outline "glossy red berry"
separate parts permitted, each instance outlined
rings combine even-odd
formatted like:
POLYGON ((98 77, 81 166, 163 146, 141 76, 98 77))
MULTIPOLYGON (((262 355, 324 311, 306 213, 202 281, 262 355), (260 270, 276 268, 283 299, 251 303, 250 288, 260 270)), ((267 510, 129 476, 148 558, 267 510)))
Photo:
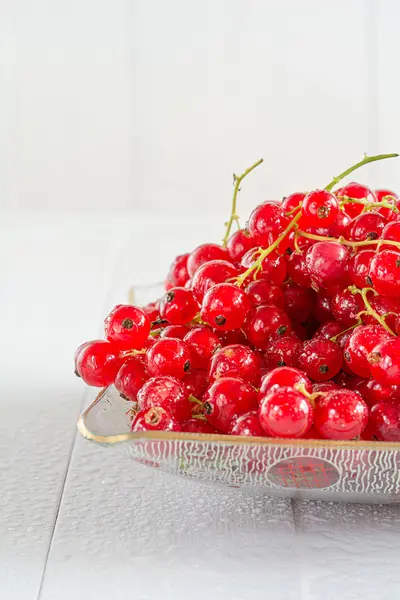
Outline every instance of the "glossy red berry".
POLYGON ((400 442, 400 403, 381 403, 376 405, 371 409, 370 416, 370 420, 369 424, 373 435, 377 440, 392 442, 400 442))
POLYGON ((307 193, 295 192, 286 197, 282 201, 281 206, 285 213, 289 212, 294 211, 294 209, 298 207, 300 209, 303 201, 307 193))
POLYGON ((331 308, 331 298, 330 298, 319 293, 314 296, 314 300, 313 313, 318 323, 324 323, 333 320, 333 316, 331 308))
POLYGON ((352 219, 347 213, 342 210, 339 210, 335 222, 329 226, 329 236, 332 237, 337 238, 341 236, 345 237, 352 219))
POLYGON ((194 418, 184 422, 180 430, 185 433, 206 434, 218 434, 219 432, 207 422, 199 419, 194 418))
POLYGON ((365 379, 361 378, 360 381, 356 382, 354 389, 359 392, 369 407, 382 402, 391 402, 400 400, 400 387, 395 385, 391 386, 386 386, 373 379, 365 379))
POLYGON ((325 396, 318 400, 314 412, 314 425, 323 438, 337 440, 350 440, 355 438, 360 435, 366 426, 368 421, 368 407, 357 392, 350 390, 341 389, 330 392, 325 396))
POLYGON ((248 227, 250 234, 256 241, 258 245, 267 247, 269 244, 271 239, 270 234, 280 233, 286 228, 290 221, 288 217, 285 216, 284 211, 280 205, 275 202, 267 201, 254 209, 249 218, 248 227))
MULTIPOLYGON (((341 188, 339 196, 339 200, 344 199, 345 197, 354 199, 359 200, 364 200, 365 202, 372 203, 378 201, 374 193, 371 189, 364 185, 352 182, 341 188)), ((353 203, 346 203, 345 208, 346 212, 350 217, 354 218, 362 212, 364 207, 363 204, 353 203)), ((338 195, 338 192, 335 194, 338 195)))
POLYGON ((201 399, 209 384, 208 383, 207 371, 200 369, 193 369, 183 377, 182 382, 189 394, 189 395, 193 395, 196 399, 201 399))
POLYGON ((375 255, 375 250, 361 250, 351 257, 348 264, 348 273, 353 284, 354 284, 359 288, 369 287, 373 284, 369 277, 369 272, 371 260, 375 255))
POLYGON ((190 418, 191 414, 191 405, 188 398, 188 392, 183 383, 174 377, 168 376, 151 377, 140 389, 137 396, 138 403, 140 410, 145 410, 154 407, 161 407, 171 416, 180 421, 190 418))
POLYGON ((251 411, 247 413, 240 416, 236 419, 233 422, 232 428, 230 432, 232 436, 233 435, 241 436, 264 437, 265 433, 260 423, 257 411, 251 411))
POLYGON ((313 394, 319 393, 322 395, 332 391, 341 389, 341 388, 338 384, 333 381, 326 381, 322 382, 318 382, 313 384, 312 389, 313 394))
POLYGON ((230 260, 234 263, 238 263, 241 259, 249 250, 257 245, 256 241, 252 238, 247 230, 239 230, 232 234, 228 240, 226 247, 229 255, 230 260))
POLYGON ((370 264, 369 276, 372 282, 374 288, 380 295, 391 297, 400 297, 400 252, 392 250, 384 250, 375 255, 370 264))
POLYGON ((345 328, 342 323, 338 321, 332 320, 334 321, 328 321, 321 325, 314 334, 313 338, 319 338, 330 339, 337 336, 343 332, 345 328))
POLYGON ((166 338, 170 338, 183 339, 190 329, 187 325, 168 325, 162 329, 159 338, 161 339, 166 338))
POLYGON ((248 347, 244 345, 234 344, 223 348, 219 350, 212 356, 209 369, 209 381, 212 382, 222 377, 237 377, 249 383, 255 384, 258 380, 260 367, 257 355, 248 347))
MULTIPOLYGON (((377 240, 381 235, 386 222, 385 218, 381 214, 372 211, 361 214, 354 219, 349 226, 348 233, 348 239, 356 241, 377 240)), ((374 244, 370 248, 375 249, 374 244)), ((364 247, 369 249, 369 246, 364 247)))
POLYGON ((155 376, 168 375, 182 379, 191 367, 190 352, 186 344, 181 340, 173 338, 165 338, 157 341, 146 353, 146 366, 148 371, 151 376, 155 376))
POLYGON ((213 260, 202 265, 195 273, 192 279, 192 290, 195 297, 198 302, 201 303, 207 291, 216 284, 226 282, 227 280, 236 278, 239 274, 239 269, 229 262, 220 260, 213 260))
POLYGON ((209 328, 202 326, 196 326, 189 331, 185 337, 184 341, 189 349, 191 354, 191 364, 192 368, 199 369, 207 368, 211 358, 221 345, 218 335, 209 328))
POLYGON ((284 296, 281 287, 264 279, 260 279, 250 282, 245 289, 245 291, 254 307, 262 304, 266 304, 282 308, 284 307, 284 296))
POLYGON ((119 357, 120 351, 113 343, 105 340, 94 340, 96 341, 88 342, 82 349, 82 345, 76 360, 76 368, 77 372, 86 384, 90 386, 103 387, 113 384, 124 359, 119 357))
POLYGON ((201 318, 212 327, 219 330, 227 331, 241 328, 251 305, 248 296, 240 289, 236 285, 227 283, 222 283, 216 285, 208 290, 203 299, 201 310, 201 318))
POLYGON ((108 315, 105 320, 105 335, 108 340, 115 343, 120 349, 138 349, 142 348, 150 332, 150 320, 143 310, 137 307, 130 305, 118 305, 108 315))
POLYGON ((171 287, 183 287, 189 279, 189 273, 188 275, 187 265, 189 254, 187 253, 176 257, 170 267, 167 279, 171 287))
POLYGON ((238 378, 226 377, 217 380, 209 387, 204 396, 204 402, 203 409, 208 421, 219 430, 225 433, 229 433, 234 421, 237 417, 257 408, 257 394, 254 388, 249 384, 238 378))
POLYGON ((388 189, 378 189, 380 190, 375 190, 375 195, 377 199, 378 202, 381 202, 387 196, 389 196, 393 198, 398 199, 398 195, 394 192, 388 189))
POLYGON ((297 358, 302 346, 300 339, 293 333, 288 335, 281 338, 272 339, 264 355, 266 367, 269 369, 273 369, 277 367, 288 366, 297 366, 297 358))
POLYGON ((200 266, 212 260, 229 260, 229 255, 227 250, 218 244, 210 243, 205 243, 194 249, 189 255, 187 265, 189 276, 192 277, 200 266))
POLYGON ((242 329, 237 329, 230 331, 216 331, 220 339, 222 347, 225 347, 234 344, 247 344, 247 339, 242 329))
POLYGON ((400 338, 396 337, 389 337, 376 345, 368 355, 368 360, 370 372, 373 378, 380 383, 387 386, 400 385, 400 338))
POLYGON ((306 264, 306 258, 304 253, 299 253, 293 252, 287 260, 287 274, 294 282, 303 287, 311 287, 312 282, 310 274, 306 264))
POLYGON ((301 209, 301 223, 306 227, 325 227, 335 223, 339 212, 339 202, 335 195, 325 190, 314 190, 306 195, 303 201, 301 209))
POLYGON ((346 280, 346 272, 348 261, 350 257, 349 250, 344 246, 337 242, 322 241, 315 244, 309 248, 306 254, 306 264, 314 286, 327 290, 331 290, 338 286, 344 287, 346 280))
POLYGON ((344 326, 350 327, 359 321, 359 313, 365 309, 363 300, 359 294, 352 294, 348 289, 338 291, 332 298, 331 305, 332 313, 335 319, 343 324, 342 330, 346 327, 344 326))
POLYGON ((313 307, 313 292, 311 289, 300 286, 298 284, 289 281, 283 285, 282 290, 283 288, 284 300, 285 304, 284 307, 286 312, 290 318, 299 320, 300 322, 304 322, 310 317, 313 307))
POLYGON ((158 431, 179 431, 181 428, 179 422, 170 415, 162 407, 153 407, 138 412, 132 423, 131 428, 131 432, 158 431))
POLYGON ((135 357, 132 357, 123 364, 117 373, 114 384, 116 388, 122 397, 130 401, 136 401, 138 392, 145 382, 148 377, 143 361, 135 357))
MULTIPOLYGON (((386 224, 382 231, 381 236, 380 236, 382 240, 387 240, 391 241, 400 242, 400 221, 393 221, 386 224)), ((395 246, 391 244, 386 244, 383 242, 379 244, 378 249, 379 251, 384 250, 396 250, 395 246)))
POLYGON ((167 320, 170 324, 181 325, 186 324, 190 322, 198 312, 199 308, 191 290, 186 289, 182 287, 176 287, 170 289, 163 297, 160 302, 160 314, 161 318, 167 320))
POLYGON ((344 346, 343 352, 344 362, 348 365, 352 372, 359 376, 368 378, 370 375, 370 365, 368 361, 368 356, 378 344, 390 337, 387 331, 380 325, 364 325, 355 328, 351 333, 344 346))
POLYGON ((303 385, 308 393, 312 393, 312 386, 311 382, 305 374, 305 373, 296 368, 290 367, 280 367, 272 370, 261 378, 260 395, 264 395, 268 392, 281 387, 286 387, 295 388, 303 385))
POLYGON ((269 392, 261 398, 259 406, 259 417, 261 425, 266 434, 273 437, 290 438, 301 438, 311 428, 313 417, 313 410, 309 400, 300 392, 290 387, 280 387, 269 392))
POLYGON ((334 377, 340 371, 343 362, 342 353, 338 345, 327 339, 315 338, 304 343, 303 348, 299 353, 297 359, 299 368, 305 372, 309 378, 318 381, 326 381, 334 377))
MULTIPOLYGON (((269 254, 261 263, 261 267, 257 274, 257 279, 266 279, 271 282, 278 285, 282 284, 286 277, 287 268, 285 259, 281 255, 274 251, 269 254)), ((244 272, 251 267, 257 259, 254 249, 252 249, 244 255, 241 261, 241 270, 244 272)), ((249 283, 253 280, 253 272, 246 282, 249 283)))
MULTIPOLYGON (((375 194, 379 203, 383 200, 389 203, 398 208, 398 197, 396 193, 389 190, 382 189, 378 190, 375 190, 375 194)), ((397 214, 388 207, 381 207, 383 208, 376 209, 379 213, 383 215, 387 220, 391 220, 396 218, 397 214)))
POLYGON ((291 322, 284 310, 273 306, 261 305, 252 308, 247 317, 243 328, 250 343, 257 349, 265 350, 269 347, 271 337, 281 337, 291 332, 291 322))
POLYGON ((143 311, 148 317, 151 323, 158 320, 159 318, 159 306, 157 302, 154 302, 140 308, 143 310, 143 311))

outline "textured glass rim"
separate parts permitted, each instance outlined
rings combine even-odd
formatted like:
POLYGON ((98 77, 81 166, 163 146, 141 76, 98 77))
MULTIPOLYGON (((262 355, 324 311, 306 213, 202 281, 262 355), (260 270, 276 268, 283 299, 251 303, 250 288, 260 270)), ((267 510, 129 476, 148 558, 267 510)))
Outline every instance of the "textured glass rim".
POLYGON ((100 401, 108 388, 103 388, 87 409, 83 411, 78 420, 77 427, 80 434, 86 439, 102 445, 115 445, 129 441, 150 440, 192 441, 239 445, 292 446, 311 448, 359 449, 382 450, 400 450, 400 442, 362 441, 345 441, 280 438, 249 437, 218 434, 202 434, 160 431, 134 432, 106 435, 96 434, 87 427, 87 417, 100 401))

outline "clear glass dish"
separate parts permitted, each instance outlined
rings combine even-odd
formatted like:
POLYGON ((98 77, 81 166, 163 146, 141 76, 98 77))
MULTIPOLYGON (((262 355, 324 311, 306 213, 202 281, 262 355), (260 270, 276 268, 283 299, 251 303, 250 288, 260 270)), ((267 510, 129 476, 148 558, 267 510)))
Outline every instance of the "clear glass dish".
MULTIPOLYGON (((130 433, 129 403, 120 397, 115 388, 111 387, 100 392, 95 400, 79 418, 78 429, 85 438, 96 443, 120 449, 142 464, 193 480, 244 489, 264 488, 267 495, 285 496, 296 498, 359 502, 400 503, 400 443, 370 442, 340 442, 320 440, 285 440, 274 438, 256 438, 232 436, 158 432, 130 433)), ((136 287, 129 296, 139 305, 152 301, 162 294, 162 285, 136 287)))

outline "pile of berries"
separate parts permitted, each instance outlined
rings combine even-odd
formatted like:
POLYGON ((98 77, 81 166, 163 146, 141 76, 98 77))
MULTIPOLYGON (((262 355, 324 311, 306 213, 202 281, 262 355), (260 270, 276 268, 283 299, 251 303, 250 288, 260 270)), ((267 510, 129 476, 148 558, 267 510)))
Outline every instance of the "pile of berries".
POLYGON ((390 190, 373 190, 354 182, 333 191, 339 181, 364 164, 397 155, 367 157, 337 177, 323 189, 291 194, 281 202, 266 201, 256 207, 242 230, 235 210, 240 183, 262 160, 234 179, 233 207, 222 244, 206 243, 175 258, 165 281, 166 295, 147 306, 117 305, 105 319, 105 339, 88 342, 79 347, 75 356, 75 371, 88 385, 104 387, 113 384, 126 401, 134 432, 159 430, 289 438, 400 441, 400 214, 400 199, 390 190), (239 229, 231 234, 234 223, 239 229))

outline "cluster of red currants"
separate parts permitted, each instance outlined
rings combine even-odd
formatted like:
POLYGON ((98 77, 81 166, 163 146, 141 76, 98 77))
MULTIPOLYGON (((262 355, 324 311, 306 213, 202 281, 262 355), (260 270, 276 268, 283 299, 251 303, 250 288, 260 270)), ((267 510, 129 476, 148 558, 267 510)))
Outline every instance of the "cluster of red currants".
POLYGON ((88 385, 104 387, 113 384, 129 403, 133 431, 159 430, 289 438, 358 439, 400 441, 400 233, 400 199, 389 190, 374 191, 355 182, 333 191, 335 184, 361 165, 394 155, 368 157, 333 180, 325 189, 289 195, 282 202, 266 201, 253 209, 245 228, 230 234, 236 216, 236 199, 240 182, 259 162, 236 178, 231 216, 222 245, 206 243, 175 259, 166 278, 166 293, 160 300, 141 308, 130 305, 117 305, 105 320, 105 338, 80 345, 75 356, 75 371, 88 385))

